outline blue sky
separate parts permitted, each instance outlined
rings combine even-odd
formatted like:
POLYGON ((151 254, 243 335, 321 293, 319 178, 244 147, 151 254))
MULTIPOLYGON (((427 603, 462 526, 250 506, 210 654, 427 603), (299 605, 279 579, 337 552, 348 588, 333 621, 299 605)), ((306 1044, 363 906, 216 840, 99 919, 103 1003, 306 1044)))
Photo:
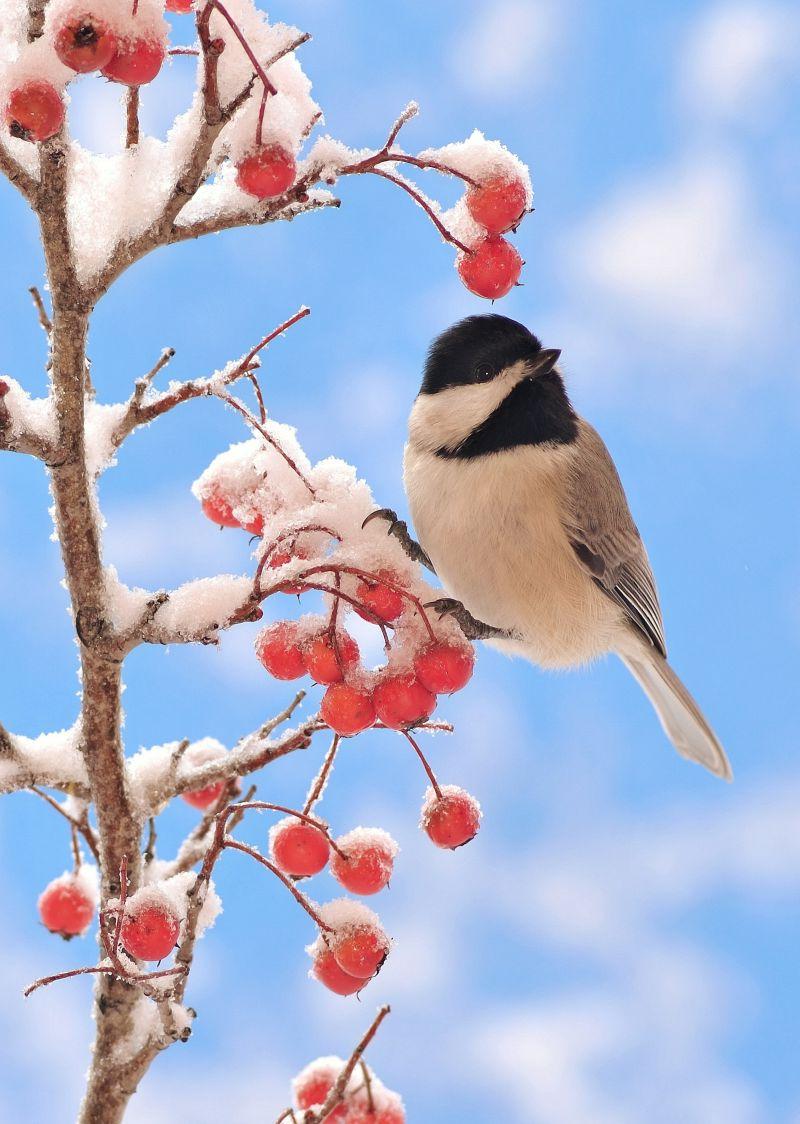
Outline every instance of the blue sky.
MULTIPOLYGON (((616 662, 557 677, 482 651, 473 687, 445 707, 458 732, 430 743, 441 779, 464 784, 483 801, 485 825, 476 843, 454 854, 436 852, 415 829, 424 781, 402 744, 374 734, 347 745, 324 809, 338 831, 363 823, 387 826, 403 847, 392 888, 374 903, 398 943, 384 971, 359 1002, 333 998, 305 979, 310 926, 276 886, 232 856, 218 878, 226 911, 204 940, 190 994, 199 1016, 191 1043, 162 1056, 145 1082, 131 1122, 271 1121, 286 1101, 289 1077, 315 1055, 348 1051, 380 1000, 395 1006, 370 1058, 388 1085, 404 1093, 411 1121, 531 1124, 798 1124, 800 1085, 796 1063, 800 856, 796 697, 800 624, 797 454, 800 407, 797 364, 798 158, 800 23, 790 4, 510 0, 394 6, 301 0, 271 6, 270 14, 313 32, 302 57, 333 134, 355 145, 380 143, 394 115, 413 97, 423 109, 404 141, 414 149, 465 137, 475 126, 504 141, 531 166, 537 211, 520 229, 526 283, 500 306, 560 349, 575 404, 600 428, 616 459, 659 581, 671 658, 716 725, 737 777, 728 787, 674 755, 637 687, 616 662)), ((293 423, 312 458, 336 454, 357 465, 381 501, 401 508, 404 423, 430 337, 459 316, 485 308, 458 285, 450 254, 416 208, 388 184, 364 179, 340 185, 343 208, 272 229, 238 232, 156 255, 133 269, 98 308, 90 345, 101 399, 120 400, 165 345, 175 346, 174 377, 210 373, 305 302, 314 314, 269 352, 264 383, 271 415, 293 423)), ((89 984, 77 980, 22 1001, 20 989, 36 975, 85 962, 89 948, 55 942, 35 923, 36 895, 68 863, 65 833, 46 808, 21 794, 4 802, 0 979, 4 1056, 0 1120, 73 1120, 87 1057, 89 984)), ((219 403, 194 403, 132 440, 102 484, 107 556, 127 582, 159 586, 248 565, 246 539, 217 532, 200 517, 188 486, 210 459, 243 431, 219 403)), ((9 729, 30 734, 71 724, 76 704, 75 656, 44 480, 36 465, 7 455, 0 464, 0 623, 5 637, 0 716, 9 729)), ((215 650, 137 651, 126 668, 127 748, 210 734, 229 744, 279 707, 286 693, 259 671, 246 625, 215 650)), ((0 369, 41 393, 44 345, 25 291, 42 273, 31 217, 7 186, 0 191, 0 233, 10 267, 1 272, 0 369)), ((118 122, 114 92, 86 81, 75 100, 74 130, 86 143, 107 146, 118 122)), ((145 100, 145 126, 160 134, 189 96, 191 74, 178 61, 145 100)), ((279 764, 259 781, 261 798, 297 802, 322 747, 279 764)), ((162 816, 160 843, 167 855, 195 817, 183 804, 162 816)), ((322 900, 337 893, 326 874, 314 888, 322 900)), ((445 201, 452 185, 423 181, 445 201)), ((263 844, 264 820, 244 832, 263 844)))

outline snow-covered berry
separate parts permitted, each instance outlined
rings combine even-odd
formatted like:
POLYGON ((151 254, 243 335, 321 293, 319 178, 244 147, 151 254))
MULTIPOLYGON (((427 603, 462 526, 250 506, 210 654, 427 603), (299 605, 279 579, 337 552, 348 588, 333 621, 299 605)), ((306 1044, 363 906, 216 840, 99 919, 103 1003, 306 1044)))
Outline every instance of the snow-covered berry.
POLYGON ((421 826, 434 844, 445 849, 454 849, 465 844, 474 838, 480 828, 481 810, 478 801, 468 793, 456 786, 443 786, 441 790, 442 794, 439 798, 432 788, 428 789, 421 813, 421 826))
POLYGON ((345 996, 355 994, 366 986, 369 980, 350 975, 339 966, 332 952, 322 941, 318 941, 313 947, 310 975, 328 989, 338 995, 345 996))
POLYGON ((362 895, 373 895, 388 885, 393 872, 393 863, 398 849, 396 843, 388 833, 378 828, 358 828, 336 839, 336 850, 332 852, 330 868, 333 876, 345 890, 362 895))
POLYGON ((38 910, 42 922, 48 930, 61 936, 66 939, 85 934, 95 914, 96 898, 80 874, 65 874, 50 882, 38 899, 38 910))
POLYGON ((466 194, 466 206, 471 216, 491 234, 501 234, 510 230, 518 224, 525 212, 527 204, 526 187, 520 178, 496 176, 470 187, 466 194))
POLYGON ((384 623, 391 623, 401 615, 404 607, 404 600, 400 592, 386 582, 396 582, 395 575, 388 570, 380 570, 377 575, 378 580, 363 579, 356 589, 356 597, 360 604, 356 606, 356 612, 366 620, 372 620, 376 617, 384 623))
POLYGON ((177 941, 180 929, 180 921, 170 901, 162 894, 149 890, 136 895, 128 901, 120 930, 120 943, 130 955, 138 959, 153 961, 161 960, 171 952, 177 941))
POLYGON ((255 651, 258 659, 269 673, 276 679, 287 681, 299 678, 305 674, 305 666, 300 635, 296 621, 283 621, 268 626, 257 635, 255 643, 255 651))

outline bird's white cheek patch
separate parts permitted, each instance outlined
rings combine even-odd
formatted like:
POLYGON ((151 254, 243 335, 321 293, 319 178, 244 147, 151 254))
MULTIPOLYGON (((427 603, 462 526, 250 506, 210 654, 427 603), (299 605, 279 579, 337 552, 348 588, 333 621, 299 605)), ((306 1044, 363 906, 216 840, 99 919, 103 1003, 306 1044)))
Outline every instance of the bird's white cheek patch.
POLYGON ((433 394, 419 393, 408 420, 410 441, 418 448, 433 452, 441 448, 454 449, 461 443, 495 411, 527 372, 524 364, 520 361, 489 382, 451 387, 433 394))

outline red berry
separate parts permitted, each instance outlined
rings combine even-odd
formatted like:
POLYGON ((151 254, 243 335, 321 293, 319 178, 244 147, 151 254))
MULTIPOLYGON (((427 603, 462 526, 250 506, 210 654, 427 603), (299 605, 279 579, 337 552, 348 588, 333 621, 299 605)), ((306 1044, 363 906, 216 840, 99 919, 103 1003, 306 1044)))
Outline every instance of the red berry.
POLYGON ((375 894, 388 885, 393 871, 393 862, 398 847, 387 833, 379 829, 368 829, 360 828, 336 840, 338 851, 333 851, 331 857, 331 872, 342 887, 353 893, 364 895, 375 894))
POLYGON ((223 527, 237 528, 241 526, 240 522, 233 514, 231 504, 219 491, 213 489, 201 500, 201 508, 204 514, 213 522, 223 527))
POLYGON ((518 281, 523 263, 518 251, 507 241, 499 235, 490 234, 474 246, 470 253, 461 253, 457 259, 457 269, 462 281, 468 290, 481 297, 493 300, 505 296, 518 281))
POLYGON ((192 11, 192 4, 193 0, 166 0, 165 7, 167 11, 178 14, 187 14, 192 11))
POLYGON ((305 672, 305 668, 298 627, 295 622, 278 622, 262 630, 256 638, 255 649, 257 657, 268 672, 275 678, 281 680, 291 680, 301 677, 305 672))
POLYGON ((261 536, 264 528, 264 518, 261 513, 257 513, 246 522, 242 524, 244 530, 255 536, 261 536))
POLYGON ((491 234, 501 234, 515 227, 524 214, 527 204, 527 196, 525 186, 519 178, 496 177, 469 188, 466 195, 466 205, 471 216, 491 234))
POLYGON ((334 933, 330 938, 331 949, 338 966, 349 975, 362 979, 371 978, 379 971, 389 952, 389 941, 385 933, 377 926, 361 925, 347 927, 340 933, 334 933))
POLYGON ((220 781, 198 790, 183 792, 182 797, 185 802, 196 809, 205 810, 213 806, 217 801, 221 795, 225 785, 225 781, 220 781))
MULTIPOLYGON (((295 548, 293 551, 286 549, 278 549, 271 554, 268 564, 269 569, 278 569, 283 566, 296 559, 305 560, 309 557, 304 550, 295 548)), ((305 583, 301 582, 287 583, 280 588, 282 593, 298 595, 304 592, 306 588, 305 583)))
POLYGON ((433 843, 442 848, 454 849, 465 844, 475 837, 479 829, 481 816, 480 806, 474 798, 464 791, 454 786, 443 786, 441 798, 437 798, 433 790, 429 789, 422 811, 421 825, 433 843))
MULTIPOLYGON (((324 1103, 330 1090, 341 1072, 342 1064, 338 1059, 329 1061, 321 1059, 317 1062, 309 1064, 293 1081, 294 1100, 297 1108, 302 1109, 307 1109, 324 1103)), ((335 1119, 335 1115, 326 1119, 335 1119)), ((338 1119, 342 1119, 341 1114, 338 1119)))
POLYGON ((312 679, 319 684, 328 685, 341 682, 346 671, 357 663, 359 658, 359 649, 355 640, 346 631, 337 631, 336 636, 336 646, 330 633, 326 631, 310 641, 304 651, 305 666, 312 679))
MULTIPOLYGON (((357 587, 356 597, 363 607, 355 606, 356 610, 363 619, 371 621, 376 617, 385 623, 389 623, 397 619, 402 613, 404 606, 404 600, 401 593, 380 581, 373 581, 364 579, 357 587)), ((395 576, 387 570, 380 570, 377 576, 385 581, 395 581, 395 576)))
POLYGON ((72 18, 58 29, 55 37, 54 48, 57 56, 64 65, 79 73, 86 73, 102 69, 111 62, 117 51, 117 42, 115 34, 103 20, 89 13, 85 13, 72 18))
POLYGON ((167 956, 175 946, 180 931, 180 922, 171 905, 165 898, 156 899, 152 894, 147 894, 140 904, 134 899, 129 902, 121 925, 120 938, 122 945, 130 955, 138 959, 157 961, 167 956))
POLYGON ((376 716, 372 697, 368 691, 342 683, 330 685, 323 697, 320 710, 321 718, 334 732, 344 736, 353 736, 372 726, 376 716))
POLYGON ((138 86, 150 83, 158 75, 166 55, 165 45, 157 39, 141 38, 121 41, 117 45, 117 50, 109 63, 102 67, 101 73, 111 80, 130 86, 138 86))
POLYGON ((38 142, 46 140, 55 135, 60 129, 63 123, 65 110, 61 95, 49 82, 32 80, 11 91, 5 109, 5 120, 9 127, 10 134, 19 139, 38 142))
POLYGON ((237 183, 241 189, 259 199, 278 197, 288 190, 294 182, 296 174, 296 162, 293 154, 279 144, 269 144, 243 159, 237 167, 237 183))
POLYGON ((75 875, 63 875, 48 884, 38 899, 38 910, 42 922, 48 930, 67 939, 77 935, 83 935, 89 927, 95 912, 94 902, 75 875))
POLYGON ((334 993, 344 996, 355 994, 366 986, 367 980, 363 978, 354 977, 343 970, 337 963, 331 950, 320 941, 313 953, 313 961, 311 971, 312 976, 334 993))
POLYGON ((435 694, 450 694, 463 688, 472 676, 474 665, 474 654, 471 647, 464 645, 456 645, 441 643, 430 643, 415 657, 414 670, 417 678, 424 687, 435 694))
POLYGON ((411 674, 389 674, 383 678, 374 691, 373 698, 377 717, 390 729, 404 729, 428 718, 433 712, 436 706, 436 697, 411 674))
POLYGON ((307 877, 319 873, 327 864, 330 852, 330 845, 324 833, 313 825, 293 817, 287 817, 274 825, 270 831, 270 853, 273 861, 283 873, 296 877, 307 877))

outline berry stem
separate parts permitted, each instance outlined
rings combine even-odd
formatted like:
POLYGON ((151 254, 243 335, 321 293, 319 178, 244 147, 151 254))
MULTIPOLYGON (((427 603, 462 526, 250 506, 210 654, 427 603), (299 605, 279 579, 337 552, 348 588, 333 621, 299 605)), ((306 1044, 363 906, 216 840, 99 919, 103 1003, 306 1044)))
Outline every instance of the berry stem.
POLYGON ((333 927, 327 924, 316 911, 310 901, 280 869, 254 848, 229 837, 225 837, 222 847, 240 851, 247 854, 272 872, 292 894, 296 900, 308 914, 322 932, 334 932, 333 927))
POLYGON ((414 749, 430 781, 438 800, 442 800, 442 792, 436 777, 431 767, 417 742, 406 729, 401 732, 414 749))
POLYGON ((330 1114, 343 1102, 353 1071, 374 1038, 381 1024, 391 1010, 390 1005, 385 1005, 379 1009, 375 1018, 356 1047, 331 1088, 321 1108, 315 1116, 316 1121, 321 1122, 329 1118, 330 1114))
POLYGON ((270 446, 276 450, 305 486, 313 498, 317 492, 292 458, 285 452, 280 444, 265 428, 244 404, 225 391, 215 388, 213 393, 244 416, 248 424, 258 432, 270 446))

